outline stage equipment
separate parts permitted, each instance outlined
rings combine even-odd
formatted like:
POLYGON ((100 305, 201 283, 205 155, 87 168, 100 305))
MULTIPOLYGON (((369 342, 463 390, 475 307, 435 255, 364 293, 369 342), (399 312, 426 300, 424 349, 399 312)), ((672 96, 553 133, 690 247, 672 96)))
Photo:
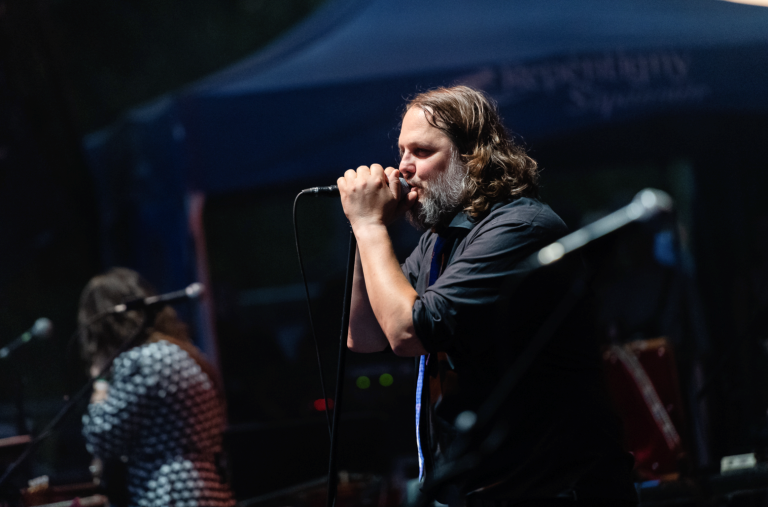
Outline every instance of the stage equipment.
POLYGON ((19 435, 0 439, 0 470, 4 470, 12 463, 16 460, 23 451, 24 447, 31 441, 31 437, 28 435, 19 435))
MULTIPOLYGON (((47 318, 42 317, 36 320, 32 327, 0 350, 0 362, 4 359, 8 359, 14 351, 35 339, 41 340, 48 339, 53 335, 53 326, 51 321, 47 318)), ((17 364, 14 364, 15 375, 14 376, 14 381, 16 393, 16 428, 19 435, 25 435, 29 432, 27 427, 24 397, 24 384, 21 371, 17 364)))
POLYGON ((683 401, 680 392, 673 348, 665 337, 646 340, 637 340, 621 345, 612 345, 603 352, 603 362, 614 407, 623 423, 626 447, 635 457, 635 470, 643 480, 676 480, 679 476, 679 462, 685 455, 680 432, 684 427, 683 401))
MULTIPOLYGON (((400 505, 399 497, 388 482, 380 476, 369 474, 360 474, 341 471, 339 475, 339 487, 336 507, 355 507, 368 505, 382 507, 395 507, 400 505)), ((314 480, 245 500, 239 501, 238 507, 283 507, 289 505, 293 507, 320 507, 325 504, 326 482, 326 477, 314 480)))
MULTIPOLYGON (((554 310, 540 328, 528 346, 507 371, 492 393, 477 412, 467 411, 460 413, 453 424, 458 432, 453 451, 453 461, 436 470, 431 480, 424 483, 423 494, 410 503, 411 507, 425 507, 454 479, 470 471, 496 451, 507 437, 505 426, 496 416, 519 381, 528 370, 564 321, 583 298, 590 280, 595 274, 588 270, 581 276, 576 277, 554 310)), ((528 273, 527 277, 511 279, 501 289, 510 296, 530 274, 549 265, 555 264, 569 254, 580 250, 594 241, 618 230, 633 222, 647 221, 661 213, 672 211, 672 198, 663 191, 648 188, 639 192, 629 204, 599 220, 572 233, 530 255, 522 264, 528 273)))
MULTIPOLYGON (((77 391, 43 429, 27 446, 16 461, 10 465, 0 479, 0 491, 20 465, 26 460, 41 441, 50 436, 82 398, 91 392, 93 383, 100 378, 110 370, 114 361, 119 355, 133 347, 146 325, 147 316, 144 312, 142 324, 131 338, 124 343, 105 363, 101 370, 77 391)), ((205 287, 201 284, 195 283, 182 290, 156 296, 130 301, 98 314, 93 317, 84 327, 87 327, 104 318, 126 311, 129 304, 134 308, 149 308, 199 296, 205 287), (120 309, 123 305, 127 308, 120 309)), ((78 328, 72 336, 76 336, 82 329, 78 328)))
POLYGON ((118 313, 123 313, 129 310, 144 308, 148 308, 170 304, 189 299, 195 299, 201 296, 204 291, 203 285, 199 283, 192 283, 184 289, 150 297, 135 299, 115 306, 108 312, 113 314, 118 313))
POLYGON ((49 479, 46 475, 30 480, 28 488, 22 491, 22 499, 24 507, 70 507, 74 506, 87 507, 109 507, 110 503, 106 496, 98 493, 98 483, 92 482, 62 485, 53 486, 49 484, 49 479))
POLYGON ((36 320, 32 327, 0 350, 0 360, 7 358, 18 348, 34 339, 47 339, 51 337, 53 333, 53 327, 52 322, 48 319, 43 317, 36 320))
POLYGON ((633 222, 647 220, 661 212, 671 212, 673 203, 670 196, 662 191, 648 188, 641 191, 635 196, 630 204, 578 230, 543 248, 529 259, 533 266, 538 267, 547 265, 601 237, 617 230, 633 222))

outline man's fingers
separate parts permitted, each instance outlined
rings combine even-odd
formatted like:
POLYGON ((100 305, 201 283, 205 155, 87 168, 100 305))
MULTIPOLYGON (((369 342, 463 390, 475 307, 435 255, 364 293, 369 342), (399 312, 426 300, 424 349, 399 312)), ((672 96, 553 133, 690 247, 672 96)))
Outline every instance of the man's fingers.
POLYGON ((390 180, 388 178, 383 168, 380 164, 372 164, 370 167, 370 175, 375 178, 380 178, 382 183, 388 184, 390 180))
POLYGON ((390 182, 397 179, 399 176, 399 171, 396 169, 392 167, 387 167, 384 171, 387 177, 390 182))
POLYGON ((398 189, 395 189, 391 182, 395 181, 399 185, 398 177, 400 173, 395 169, 389 166, 386 171, 380 164, 373 164, 370 166, 361 165, 356 170, 350 169, 345 172, 344 177, 339 179, 337 186, 348 191, 354 191, 354 189, 372 189, 381 188, 380 184, 390 188, 395 197, 399 197, 398 189), (394 174, 394 178, 389 177, 394 174), (345 180, 342 184, 341 180, 345 180))
POLYGON ((398 170, 391 167, 389 167, 384 171, 388 179, 389 187, 396 199, 400 200, 402 191, 402 187, 400 183, 399 178, 400 174, 398 170))

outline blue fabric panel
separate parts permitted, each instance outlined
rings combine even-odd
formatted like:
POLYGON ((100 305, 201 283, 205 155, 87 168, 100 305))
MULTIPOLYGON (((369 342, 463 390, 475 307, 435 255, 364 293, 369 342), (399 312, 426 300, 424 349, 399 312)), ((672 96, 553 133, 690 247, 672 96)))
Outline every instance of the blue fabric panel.
MULTIPOLYGON (((89 137, 86 141, 86 148, 94 178, 100 207, 102 255, 103 267, 126 266, 137 270, 151 282, 160 293, 177 290, 195 281, 194 251, 188 227, 187 210, 186 156, 184 152, 185 131, 178 118, 178 110, 174 101, 165 101, 150 108, 137 109, 124 121, 112 127, 108 132, 89 137)), ((180 304, 178 308, 186 322, 193 322, 190 308, 180 304)))
POLYGON ((398 161, 397 139, 404 99, 432 86, 465 83, 484 89, 497 100, 508 128, 527 139, 546 137, 596 125, 624 122, 673 111, 755 111, 768 109, 768 45, 693 50, 673 49, 630 52, 611 51, 550 59, 523 64, 503 64, 462 69, 447 73, 239 96, 184 96, 180 101, 181 115, 187 134, 185 142, 191 168, 187 176, 190 186, 214 193, 273 185, 296 185, 296 190, 312 185, 333 183, 346 169, 375 162, 396 165, 398 161))
POLYGON ((768 42, 768 9, 713 0, 548 0, 475 0, 336 0, 267 49, 198 84, 194 93, 245 95, 270 91, 356 83, 409 75, 438 74, 456 69, 507 62, 515 64, 565 55, 585 54, 618 49, 629 51, 683 47, 697 49, 768 42))

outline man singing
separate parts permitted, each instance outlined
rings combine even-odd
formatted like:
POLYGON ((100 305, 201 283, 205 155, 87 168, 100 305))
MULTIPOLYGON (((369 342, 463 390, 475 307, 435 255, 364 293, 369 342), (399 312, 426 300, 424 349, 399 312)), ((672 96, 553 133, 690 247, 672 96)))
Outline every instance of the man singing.
MULTIPOLYGON (((416 400, 417 442, 421 477, 427 489, 436 470, 443 470, 457 459, 455 420, 460 413, 478 410, 550 316, 556 304, 545 287, 511 290, 530 270, 521 261, 566 233, 566 225, 549 207, 538 201, 538 166, 507 134, 494 104, 480 92, 460 85, 421 93, 407 104, 398 141, 401 160, 398 170, 375 164, 348 171, 337 181, 344 210, 357 239, 358 255, 355 269, 348 346, 355 352, 378 352, 390 347, 397 355, 418 357, 419 365, 416 400), (395 255, 386 226, 404 214, 415 227, 425 231, 418 245, 401 267, 395 255), (401 199, 400 175, 412 186, 408 195, 401 199)), ((495 417, 503 423, 495 439, 486 440, 479 464, 438 489, 440 501, 461 506, 635 505, 637 499, 631 479, 632 457, 621 450, 618 428, 605 400, 596 346, 590 336, 566 329, 556 333, 516 385, 495 417)))

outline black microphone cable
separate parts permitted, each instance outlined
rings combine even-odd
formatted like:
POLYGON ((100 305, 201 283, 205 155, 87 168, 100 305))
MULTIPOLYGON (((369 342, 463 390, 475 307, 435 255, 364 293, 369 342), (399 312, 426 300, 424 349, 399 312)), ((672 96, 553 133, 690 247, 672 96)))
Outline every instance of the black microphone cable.
POLYGON ((329 438, 332 433, 332 428, 329 409, 329 402, 326 391, 319 340, 318 340, 313 319, 311 300, 306 276, 303 265, 298 231, 297 210, 297 206, 299 199, 302 195, 308 195, 312 194, 317 195, 318 194, 310 189, 300 191, 296 196, 293 205, 293 222, 294 236, 300 272, 305 292, 310 326, 315 348, 320 378, 320 385, 323 399, 324 411, 329 434, 329 438))

